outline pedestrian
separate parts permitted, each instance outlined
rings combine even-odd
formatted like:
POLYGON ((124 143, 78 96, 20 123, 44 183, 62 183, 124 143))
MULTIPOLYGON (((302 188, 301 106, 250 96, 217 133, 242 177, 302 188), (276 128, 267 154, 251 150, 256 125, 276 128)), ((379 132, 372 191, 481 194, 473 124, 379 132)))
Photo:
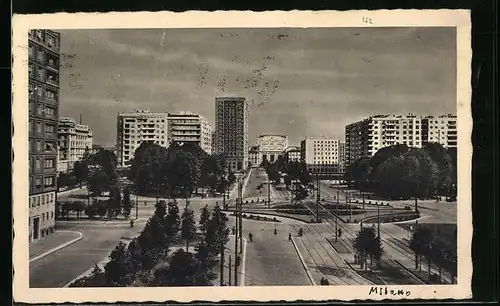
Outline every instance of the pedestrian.
POLYGON ((274 231, 274 235, 277 235, 277 229, 275 227, 274 231))
POLYGON ((291 241, 292 241, 292 236, 290 232, 289 235, 288 240, 291 241))
POLYGON ((235 228, 233 225, 232 230, 232 234, 235 235, 235 228))

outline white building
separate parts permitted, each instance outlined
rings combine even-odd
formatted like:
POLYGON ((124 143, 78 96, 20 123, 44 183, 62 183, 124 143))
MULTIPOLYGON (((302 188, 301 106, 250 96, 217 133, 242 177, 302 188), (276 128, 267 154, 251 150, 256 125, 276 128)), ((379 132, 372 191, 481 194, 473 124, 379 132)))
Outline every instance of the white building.
POLYGON ((216 153, 226 157, 227 167, 232 172, 242 171, 248 168, 248 154, 249 150, 248 141, 248 104, 245 98, 241 97, 216 97, 215 102, 216 123, 215 140, 215 145, 216 153))
POLYGON ((334 139, 312 138, 308 138, 301 141, 301 161, 305 164, 308 171, 313 173, 330 174, 336 174, 340 173, 341 167, 341 141, 334 139))
POLYGON ((75 163, 81 160, 86 152, 92 149, 93 138, 92 131, 88 125, 79 124, 72 118, 66 117, 62 117, 59 119, 58 130, 58 143, 59 147, 58 166, 58 172, 64 172, 73 169, 75 163))
POLYGON ((436 117, 429 116, 422 118, 422 145, 429 142, 436 142, 441 144, 445 148, 457 148, 457 116, 449 114, 436 117))
POLYGON ((285 149, 283 154, 286 163, 295 162, 300 162, 301 160, 301 148, 296 146, 290 146, 285 149))
POLYGON ((345 136, 346 140, 345 156, 346 166, 362 157, 371 157, 380 149, 389 146, 399 144, 405 144, 410 147, 420 147, 429 142, 438 142, 447 148, 457 146, 456 115, 447 115, 436 117, 429 116, 422 117, 410 114, 405 116, 399 115, 376 115, 346 126, 345 136))
POLYGON ((288 147, 288 137, 284 135, 266 134, 258 136, 257 145, 259 148, 259 162, 266 160, 272 163, 278 159, 278 156, 282 154, 284 150, 288 147))
POLYGON ((169 144, 168 135, 168 113, 153 113, 146 109, 144 110, 138 110, 133 113, 121 113, 117 115, 117 138, 116 153, 118 160, 118 165, 122 167, 127 166, 134 156, 136 149, 140 146, 142 142, 150 141, 167 148, 169 144))
POLYGON ((169 144, 176 143, 182 144, 187 143, 195 143, 208 154, 212 154, 214 150, 213 149, 214 127, 205 117, 188 111, 176 113, 168 113, 168 136, 169 144))

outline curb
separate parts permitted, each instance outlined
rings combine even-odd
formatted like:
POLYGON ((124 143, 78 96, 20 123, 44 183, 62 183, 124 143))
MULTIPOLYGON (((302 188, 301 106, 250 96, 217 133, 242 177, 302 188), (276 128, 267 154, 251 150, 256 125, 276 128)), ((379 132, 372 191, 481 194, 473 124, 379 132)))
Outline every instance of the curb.
POLYGON ((58 251, 61 249, 66 247, 82 239, 83 238, 83 234, 81 232, 73 231, 58 231, 61 232, 65 232, 78 233, 79 235, 79 237, 73 239, 56 247, 45 252, 39 255, 29 259, 29 261, 30 263, 37 260, 42 258, 48 255, 58 251))
POLYGON ((296 245, 294 236, 293 238, 292 236, 292 243, 303 266, 309 279, 309 280, 313 286, 317 286, 311 274, 310 273, 309 269, 305 263, 305 262, 296 245))
MULTIPOLYGON (((102 260, 95 264, 87 270, 82 273, 72 280, 65 285, 64 284, 63 288, 67 288, 72 284, 81 278, 89 276, 94 269, 95 266, 97 265, 99 268, 104 269, 105 264, 110 261, 109 259, 109 255, 113 252, 114 248, 113 247, 108 253, 103 260, 102 260)), ((139 235, 132 237, 132 239, 130 240, 126 240, 120 239, 120 241, 116 243, 118 244, 117 245, 121 242, 123 242, 127 247, 134 237, 135 238, 139 235)))

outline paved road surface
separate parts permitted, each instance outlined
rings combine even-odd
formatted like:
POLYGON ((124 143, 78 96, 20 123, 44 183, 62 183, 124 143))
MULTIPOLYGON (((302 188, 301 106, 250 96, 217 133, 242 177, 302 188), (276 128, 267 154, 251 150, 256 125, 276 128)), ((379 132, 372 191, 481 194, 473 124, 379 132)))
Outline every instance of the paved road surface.
MULTIPOLYGON (((243 237, 247 238, 246 272, 245 273, 245 286, 263 286, 286 285, 310 285, 310 282, 292 243, 288 241, 288 233, 292 231, 292 225, 302 223, 292 220, 284 220, 284 222, 276 224, 278 234, 274 236, 275 223, 249 220, 244 220, 243 225, 243 237), (253 233, 253 242, 248 241, 248 233, 253 233)), ((230 228, 234 223, 234 218, 230 217, 230 228)))

